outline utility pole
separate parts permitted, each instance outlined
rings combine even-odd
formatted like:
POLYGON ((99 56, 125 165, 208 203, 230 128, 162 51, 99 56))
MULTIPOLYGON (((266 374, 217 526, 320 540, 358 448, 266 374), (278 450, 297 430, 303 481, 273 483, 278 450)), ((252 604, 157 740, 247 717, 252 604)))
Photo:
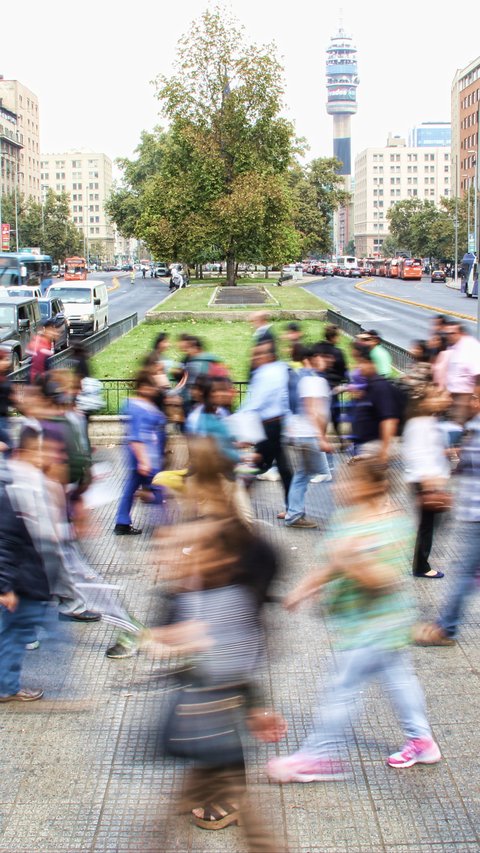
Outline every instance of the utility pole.
POLYGON ((458 183, 458 154, 455 157, 455 213, 454 218, 455 240, 455 254, 454 277, 454 284, 457 285, 458 273, 458 196, 459 192, 458 183))

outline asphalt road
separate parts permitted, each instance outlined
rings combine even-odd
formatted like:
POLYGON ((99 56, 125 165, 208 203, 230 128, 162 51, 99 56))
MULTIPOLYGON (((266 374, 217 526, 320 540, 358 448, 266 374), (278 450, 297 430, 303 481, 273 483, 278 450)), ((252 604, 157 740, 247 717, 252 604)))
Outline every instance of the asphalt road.
POLYGON ((429 321, 435 313, 446 313, 455 312, 470 316, 471 320, 460 320, 472 334, 476 335, 476 322, 477 300, 468 298, 456 290, 449 288, 443 283, 431 283, 429 278, 425 278, 420 282, 409 282, 380 278, 353 280, 337 277, 332 277, 308 283, 308 278, 304 287, 326 301, 349 318, 361 324, 365 329, 374 328, 386 339, 399 346, 408 348, 412 340, 425 338, 429 332, 429 321), (384 298, 386 296, 407 300, 408 304, 384 298), (356 288, 357 284, 369 291, 375 291, 375 296, 356 288), (422 308, 416 303, 432 306, 433 310, 422 308))
POLYGON ((109 289, 109 319, 110 323, 120 320, 132 313, 137 311, 139 323, 143 320, 146 312, 165 299, 169 292, 167 280, 153 278, 148 277, 143 279, 141 273, 137 271, 134 286, 130 280, 130 273, 116 272, 99 272, 89 274, 89 280, 95 280, 104 281, 109 289), (118 280, 119 287, 111 290, 114 285, 113 278, 118 280))

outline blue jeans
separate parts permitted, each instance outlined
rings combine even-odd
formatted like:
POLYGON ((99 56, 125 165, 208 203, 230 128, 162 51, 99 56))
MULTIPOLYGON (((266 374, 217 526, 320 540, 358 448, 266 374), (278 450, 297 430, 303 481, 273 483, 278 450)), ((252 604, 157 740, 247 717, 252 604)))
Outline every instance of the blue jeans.
POLYGON ((326 454, 319 450, 317 438, 312 437, 298 439, 298 449, 295 441, 287 450, 288 456, 292 464, 294 472, 288 492, 287 509, 285 520, 287 526, 304 517, 305 513, 305 499, 310 479, 317 473, 329 474, 330 472, 326 454), (300 451, 300 446, 308 449, 305 454, 300 451))
POLYGON ((427 720, 423 691, 413 670, 408 649, 386 650, 372 646, 342 652, 339 656, 339 667, 337 675, 326 696, 322 690, 322 703, 314 719, 312 731, 302 744, 300 752, 316 758, 337 757, 340 748, 346 744, 348 728, 359 709, 360 692, 370 680, 377 676, 390 699, 407 739, 430 737, 431 731, 427 720))
POLYGON ((0 696, 15 695, 20 690, 20 676, 23 660, 26 652, 25 645, 36 637, 36 629, 47 621, 51 609, 45 602, 20 597, 16 610, 11 612, 1 606, 0 611, 0 696))
MULTIPOLYGON (((116 524, 123 525, 131 525, 131 509, 136 491, 141 487, 149 487, 153 478, 158 471, 154 471, 150 476, 140 475, 136 469, 130 469, 118 509, 116 520, 116 524)), ((151 490, 154 495, 156 504, 162 503, 163 492, 161 488, 151 487, 151 490)))
POLYGON ((477 574, 480 567, 480 522, 472 522, 463 524, 460 534, 459 540, 463 545, 456 566, 455 577, 452 591, 443 609, 439 624, 450 638, 455 636, 464 611, 466 600, 475 588, 477 574))

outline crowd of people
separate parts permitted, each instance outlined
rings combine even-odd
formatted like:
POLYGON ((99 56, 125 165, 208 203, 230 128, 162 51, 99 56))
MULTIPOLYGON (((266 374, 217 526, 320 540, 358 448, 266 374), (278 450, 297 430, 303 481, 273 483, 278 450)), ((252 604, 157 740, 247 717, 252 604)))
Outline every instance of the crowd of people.
POLYGON ((392 701, 406 740, 387 760, 394 769, 439 762, 442 757, 429 725, 423 692, 407 650, 413 639, 421 645, 454 645, 480 565, 480 344, 454 319, 436 316, 427 339, 412 342, 410 368, 401 375, 393 369, 390 351, 373 328, 344 345, 338 327, 327 324, 318 342, 307 342, 300 323, 288 323, 279 337, 264 311, 253 314, 248 391, 238 406, 235 382, 222 359, 207 351, 201 339, 186 333, 173 343, 166 333, 159 334, 136 374, 133 393, 124 403, 126 474, 112 532, 118 536, 142 536, 143 530, 133 521, 139 503, 152 506, 152 560, 168 613, 160 625, 143 626, 85 559, 81 543, 92 523, 91 492, 95 484, 95 455, 90 444, 89 418, 103 403, 80 346, 69 370, 48 369, 49 331, 34 347, 30 383, 13 388, 7 352, 0 352, 0 447, 2 451, 0 537, 0 699, 1 703, 37 701, 44 693, 21 685, 23 657, 42 643, 42 629, 59 610, 63 618, 86 622, 105 620, 117 628, 106 655, 113 661, 141 653, 176 655, 188 661, 176 674, 177 689, 161 724, 165 754, 194 762, 179 804, 200 828, 217 830, 242 821, 252 853, 277 853, 285 848, 251 804, 247 807, 243 732, 272 743, 282 740, 288 724, 274 709, 262 678, 266 655, 264 606, 281 603, 288 612, 321 595, 337 649, 337 673, 328 692, 322 695, 309 732, 294 754, 272 757, 265 771, 273 782, 308 782, 345 778, 348 731, 365 685, 376 677, 392 701), (280 601, 281 557, 256 518, 255 500, 265 477, 280 480, 275 522, 292 538, 297 530, 313 530, 312 571, 280 601), (440 580, 445 576, 431 559, 435 531, 447 514, 454 512, 461 528, 460 547, 449 590, 435 624, 418 622, 413 579, 440 580), (335 508, 326 524, 306 513, 309 489, 332 489, 335 508), (403 512, 391 489, 392 472, 401 472, 411 498, 411 512, 403 512))

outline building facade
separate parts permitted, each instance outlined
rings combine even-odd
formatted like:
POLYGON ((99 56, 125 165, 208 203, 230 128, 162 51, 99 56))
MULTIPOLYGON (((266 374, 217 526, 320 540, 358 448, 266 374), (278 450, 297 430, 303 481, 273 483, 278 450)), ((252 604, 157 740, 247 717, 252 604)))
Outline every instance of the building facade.
POLYGON ((475 165, 478 152, 478 130, 480 103, 480 56, 463 69, 457 70, 452 84, 451 93, 452 154, 452 164, 457 176, 456 182, 459 195, 463 195, 473 184, 475 175, 475 165))
POLYGON ((449 148, 436 146, 428 147, 409 147, 401 137, 389 136, 386 148, 368 148, 361 152, 355 159, 355 188, 354 211, 355 249, 357 257, 381 256, 383 243, 389 233, 387 212, 394 203, 409 198, 426 199, 438 204, 441 198, 453 194, 451 183, 451 153, 449 148))
POLYGON ((110 193, 112 185, 112 162, 106 155, 88 150, 79 150, 52 154, 42 154, 41 165, 41 182, 43 194, 50 188, 57 193, 65 192, 69 194, 71 216, 73 221, 84 234, 85 254, 89 255, 89 244, 95 242, 98 249, 99 242, 104 244, 105 260, 114 260, 115 240, 113 227, 105 212, 105 203, 110 193))
POLYGON ((409 146, 414 147, 451 147, 451 122, 424 122, 419 125, 411 129, 409 136, 409 146))
MULTIPOLYGON (((359 82, 357 64, 357 52, 352 40, 340 26, 338 33, 331 38, 327 51, 326 67, 327 89, 327 113, 333 116, 333 154, 342 164, 339 171, 343 178, 345 189, 351 192, 351 116, 357 112, 356 92, 359 82)), ((352 204, 338 210, 334 219, 334 254, 342 254, 349 241, 353 238, 352 204)))
MULTIPOLYGON (((36 201, 41 202, 40 164, 39 104, 37 96, 17 80, 6 80, 0 74, 0 100, 4 108, 16 116, 16 124, 17 140, 21 147, 18 151, 18 191, 28 199, 32 198, 36 201)), ((5 131, 6 123, 2 121, 5 131)), ((4 163, 2 158, 2 173, 4 163)))
POLYGON ((14 195, 18 188, 18 177, 20 162, 20 154, 22 146, 19 140, 18 121, 17 115, 3 105, 2 99, 0 99, 0 195, 14 195))

